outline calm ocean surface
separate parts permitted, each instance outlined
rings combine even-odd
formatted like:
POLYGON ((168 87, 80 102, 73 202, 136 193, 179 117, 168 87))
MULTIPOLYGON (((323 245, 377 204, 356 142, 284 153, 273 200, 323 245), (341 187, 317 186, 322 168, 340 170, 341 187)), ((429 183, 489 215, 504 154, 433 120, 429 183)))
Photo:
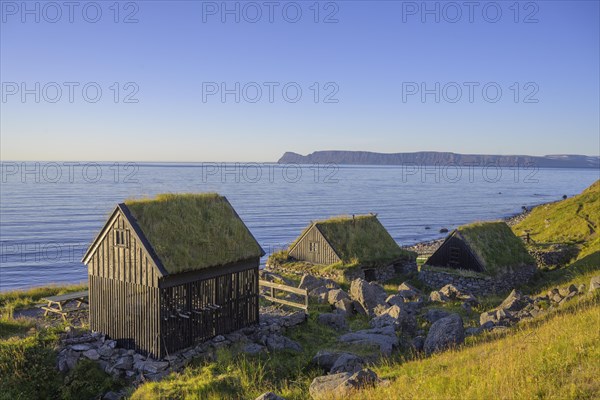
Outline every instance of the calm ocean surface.
POLYGON ((267 253, 285 247, 312 220, 342 214, 377 213, 381 221, 400 245, 443 237, 437 232, 443 227, 450 229, 471 221, 496 219, 520 212, 521 208, 559 199, 564 194, 572 197, 599 178, 599 171, 592 169, 566 169, 452 168, 401 166, 306 166, 244 163, 238 164, 203 163, 170 164, 132 163, 19 163, 3 162, 0 198, 0 291, 54 283, 79 282, 86 279, 86 269, 79 260, 117 203, 129 198, 146 196, 167 192, 219 192, 228 198, 267 253))

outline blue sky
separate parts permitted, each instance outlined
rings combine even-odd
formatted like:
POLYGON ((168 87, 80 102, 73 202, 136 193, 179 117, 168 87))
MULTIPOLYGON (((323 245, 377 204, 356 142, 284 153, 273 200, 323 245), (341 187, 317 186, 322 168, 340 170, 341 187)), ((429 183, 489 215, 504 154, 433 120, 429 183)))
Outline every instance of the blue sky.
POLYGON ((600 11, 598 1, 549 1, 527 2, 475 2, 472 17, 463 2, 426 2, 428 9, 439 10, 438 15, 424 13, 423 2, 381 1, 318 2, 318 16, 313 1, 273 2, 272 23, 265 2, 226 2, 228 8, 239 11, 239 23, 235 14, 223 14, 223 2, 181 1, 120 2, 117 16, 113 1, 75 2, 71 23, 69 9, 57 2, 61 14, 47 2, 27 1, 28 14, 21 3, 2 0, 1 47, 1 159, 8 160, 249 161, 276 161, 285 150, 302 153, 333 149, 399 152, 424 150, 503 154, 600 154, 599 86, 600 11), (221 98, 222 85, 231 92, 221 98), (73 88, 72 103, 69 98, 69 87, 73 88), (272 103, 269 98, 269 87, 273 88, 272 103))

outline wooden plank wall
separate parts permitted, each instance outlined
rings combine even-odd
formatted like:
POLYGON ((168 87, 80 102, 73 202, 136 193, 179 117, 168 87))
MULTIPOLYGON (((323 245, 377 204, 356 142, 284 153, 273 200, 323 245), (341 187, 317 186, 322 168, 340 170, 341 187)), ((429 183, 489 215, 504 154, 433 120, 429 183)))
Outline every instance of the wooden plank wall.
POLYGON ((99 244, 98 248, 88 264, 88 274, 92 276, 98 276, 141 285, 154 287, 158 287, 158 275, 151 259, 147 257, 140 242, 136 240, 133 231, 124 217, 119 213, 103 240, 99 244), (114 243, 115 229, 124 229, 128 230, 128 244, 127 248, 115 246, 114 243))
POLYGON ((317 264, 328 265, 341 261, 322 235, 314 225, 303 237, 298 243, 290 254, 290 256, 298 260, 302 260, 317 264), (318 252, 310 252, 310 242, 318 242, 318 252))
POLYGON ((177 286, 161 289, 161 314, 163 318, 161 325, 163 340, 161 354, 167 354, 206 340, 217 335, 231 332, 258 322, 258 267, 253 267, 247 270, 220 275, 214 278, 185 283, 177 286))
POLYGON ((450 264, 449 265, 451 248, 455 247, 459 249, 459 260, 460 268, 477 271, 483 271, 478 261, 471 253, 465 243, 454 236, 444 242, 442 246, 436 250, 432 256, 427 261, 427 265, 452 268, 450 264))
POLYGON ((112 339, 117 340, 119 347, 135 350, 140 353, 160 357, 160 328, 159 289, 113 279, 89 275, 89 284, 90 328, 94 331, 99 331, 104 333, 112 339))

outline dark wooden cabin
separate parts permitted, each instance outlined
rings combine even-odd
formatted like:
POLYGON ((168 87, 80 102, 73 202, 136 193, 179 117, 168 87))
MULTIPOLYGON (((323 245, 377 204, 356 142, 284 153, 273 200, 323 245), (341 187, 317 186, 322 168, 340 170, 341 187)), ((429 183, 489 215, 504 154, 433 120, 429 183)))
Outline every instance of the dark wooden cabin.
POLYGON ((93 331, 103 332, 122 346, 157 358, 220 334, 227 333, 258 322, 258 273, 259 261, 264 252, 226 198, 215 194, 164 194, 152 199, 127 201, 117 206, 100 232, 90 246, 82 261, 88 266, 89 284, 90 326, 93 331))
POLYGON ((491 274, 495 274, 510 269, 518 268, 526 265, 530 266, 535 264, 521 240, 516 236, 505 222, 484 222, 462 226, 450 233, 442 244, 428 259, 425 264, 430 266, 469 270, 491 274))
POLYGON ((368 215, 335 217, 327 220, 313 222, 307 227, 290 247, 288 251, 289 256, 295 259, 321 265, 327 265, 339 263, 346 264, 360 264, 364 266, 380 266, 407 256, 407 252, 401 249, 374 214, 368 215))

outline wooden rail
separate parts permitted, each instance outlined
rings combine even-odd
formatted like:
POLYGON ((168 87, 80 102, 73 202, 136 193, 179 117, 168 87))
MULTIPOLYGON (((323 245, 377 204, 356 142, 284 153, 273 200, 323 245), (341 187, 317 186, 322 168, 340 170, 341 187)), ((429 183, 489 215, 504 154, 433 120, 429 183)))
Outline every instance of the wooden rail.
POLYGON ((308 313, 308 292, 307 290, 281 284, 279 284, 263 280, 259 280, 259 286, 265 288, 270 288, 269 294, 261 294, 262 297, 269 301, 282 304, 293 307, 299 308, 304 310, 307 315, 308 313), (275 296, 276 290, 301 295, 304 301, 301 303, 279 298, 275 296))

